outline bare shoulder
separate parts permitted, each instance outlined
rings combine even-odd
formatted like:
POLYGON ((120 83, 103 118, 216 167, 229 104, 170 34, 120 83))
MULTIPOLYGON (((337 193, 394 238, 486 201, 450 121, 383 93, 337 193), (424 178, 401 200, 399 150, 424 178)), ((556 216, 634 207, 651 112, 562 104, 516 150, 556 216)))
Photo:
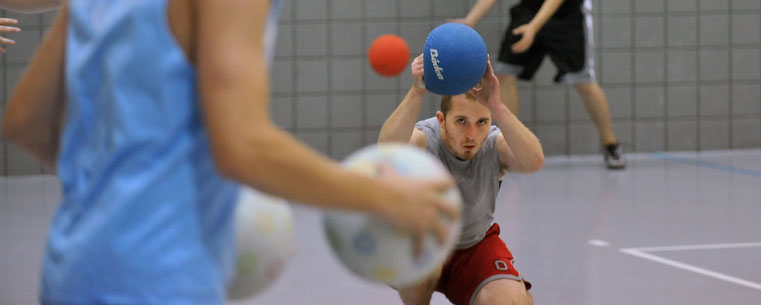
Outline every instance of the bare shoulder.
POLYGON ((411 145, 416 146, 423 149, 427 148, 427 140, 426 136, 424 132, 416 128, 415 127, 408 143, 411 145))

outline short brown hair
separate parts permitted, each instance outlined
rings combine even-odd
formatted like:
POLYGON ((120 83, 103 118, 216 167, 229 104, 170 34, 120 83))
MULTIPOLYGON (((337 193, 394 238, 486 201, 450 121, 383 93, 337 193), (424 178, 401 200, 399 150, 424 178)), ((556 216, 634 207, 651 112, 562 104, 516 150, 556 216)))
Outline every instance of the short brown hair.
MULTIPOLYGON (((440 110, 443 114, 446 118, 446 114, 451 110, 452 104, 452 97, 454 96, 441 96, 440 110)), ((475 96, 473 95, 469 92, 465 93, 467 99, 469 99, 475 101, 475 96)))

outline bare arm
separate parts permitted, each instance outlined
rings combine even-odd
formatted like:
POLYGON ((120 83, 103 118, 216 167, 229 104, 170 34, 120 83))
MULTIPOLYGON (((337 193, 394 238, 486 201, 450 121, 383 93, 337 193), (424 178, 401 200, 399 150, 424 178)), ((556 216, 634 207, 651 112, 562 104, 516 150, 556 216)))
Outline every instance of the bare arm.
POLYGON ((269 1, 213 0, 200 0, 198 9, 200 21, 197 47, 199 76, 203 113, 215 162, 224 175, 268 193, 315 206, 358 210, 378 214, 400 227, 421 233, 436 227, 440 233, 443 229, 437 218, 440 211, 456 216, 458 212, 447 208, 446 204, 437 196, 437 192, 452 185, 453 181, 446 179, 434 182, 412 181, 399 177, 377 180, 343 170, 333 162, 313 151, 276 126, 269 118, 268 72, 266 65, 263 36, 269 1), (415 185, 416 191, 409 185, 415 185))
POLYGON ((64 8, 42 42, 39 50, 33 58, 32 62, 23 75, 10 98, 3 119, 2 133, 5 138, 23 148, 47 166, 53 168, 57 158, 61 126, 65 109, 63 88, 64 50, 65 45, 67 16, 68 12, 64 8))
POLYGON ((414 127, 416 121, 419 115, 423 101, 427 91, 422 84, 423 66, 423 55, 421 54, 412 61, 411 69, 415 83, 412 86, 405 97, 399 105, 384 123, 379 136, 379 143, 388 142, 400 142, 409 143, 421 147, 425 147, 426 143, 425 136, 421 137, 422 132, 415 132, 414 127))
POLYGON ((478 91, 472 91, 476 97, 477 101, 489 109, 501 132, 499 136, 497 145, 499 155, 502 165, 512 171, 524 173, 531 173, 537 171, 543 166, 544 160, 543 150, 538 139, 501 101, 500 96, 499 81, 494 74, 490 61, 486 73, 482 81, 483 85, 482 89, 478 91))
MULTIPOLYGON (((414 126, 419 115, 423 101, 424 93, 421 94, 413 85, 408 92, 404 99, 384 123, 379 134, 379 143, 396 142, 408 143, 421 147, 419 137, 414 137, 414 126)), ((425 147, 425 142, 422 142, 422 147, 425 147)), ((425 141, 424 136, 422 141, 425 141)))
POLYGON ((560 7, 564 0, 545 0, 540 9, 534 17, 528 24, 534 27, 538 30, 553 16, 559 7, 560 7))
POLYGON ((564 0, 545 0, 540 9, 528 24, 522 25, 513 30, 513 35, 522 35, 522 38, 512 46, 513 52, 518 53, 524 52, 529 49, 533 42, 535 35, 554 14, 561 5, 564 0))
POLYGON ((461 19, 455 20, 454 21, 462 23, 474 27, 493 7, 496 4, 497 0, 478 0, 468 13, 465 18, 461 19))
POLYGON ((497 143, 501 164, 507 169, 514 172, 527 173, 532 173, 537 171, 543 166, 544 160, 543 150, 539 141, 533 133, 513 114, 505 107, 503 114, 497 114, 497 123, 502 131, 499 135, 497 143))
POLYGON ((14 11, 22 13, 38 13, 53 9, 57 7, 61 4, 62 0, 0 0, 0 8, 14 11))

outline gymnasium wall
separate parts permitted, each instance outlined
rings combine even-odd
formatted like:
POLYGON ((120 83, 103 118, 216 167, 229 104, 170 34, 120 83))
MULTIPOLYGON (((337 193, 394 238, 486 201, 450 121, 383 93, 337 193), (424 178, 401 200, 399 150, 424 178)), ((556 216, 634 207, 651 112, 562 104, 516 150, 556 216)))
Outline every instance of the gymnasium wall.
MULTIPOLYGON (((593 0, 597 77, 609 99, 614 129, 626 152, 738 149, 761 147, 761 0, 593 0)), ((459 0, 283 0, 277 48, 271 74, 272 114, 275 122, 318 150, 339 159, 362 146, 375 142, 381 125, 405 94, 411 83, 408 69, 398 78, 386 78, 376 75, 366 61, 366 50, 375 37, 388 33, 398 34, 408 42, 414 56, 420 53, 427 33, 445 19, 464 16, 474 1, 459 0)), ((554 68, 546 59, 532 83, 520 83, 521 108, 520 117, 540 138, 546 155, 597 154, 600 150, 597 132, 574 88, 553 84, 554 68)), ((0 107, 4 110, 5 100, 38 44, 45 28, 52 22, 55 13, 24 15, 2 12, 6 16, 19 19, 23 33, 12 36, 17 42, 2 58, 0 95, 4 97, 0 107)), ((509 8, 517 0, 501 1, 476 27, 484 38, 494 59, 509 17, 509 8)), ((11 175, 39 174, 47 171, 16 148, 0 140, 0 174, 11 175)), ((420 117, 432 116, 438 107, 438 97, 430 95, 420 117)))

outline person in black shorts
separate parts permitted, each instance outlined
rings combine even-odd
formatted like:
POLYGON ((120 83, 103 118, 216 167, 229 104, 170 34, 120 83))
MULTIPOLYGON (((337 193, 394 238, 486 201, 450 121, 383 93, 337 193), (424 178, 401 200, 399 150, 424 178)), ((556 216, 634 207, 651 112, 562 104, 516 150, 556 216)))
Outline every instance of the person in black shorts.
MULTIPOLYGON (((607 167, 611 169, 624 169, 626 162, 621 147, 612 129, 607 99, 596 80, 594 68, 594 47, 592 27, 591 0, 522 0, 510 9, 511 20, 502 43, 498 60, 493 67, 501 83, 502 100, 514 114, 518 114, 520 107, 517 79, 531 80, 545 57, 549 56, 556 68, 555 82, 573 85, 581 96, 588 112, 598 128, 604 150, 604 159, 607 167)), ((465 18, 453 20, 473 27, 493 7, 497 0, 478 0, 465 18)))

